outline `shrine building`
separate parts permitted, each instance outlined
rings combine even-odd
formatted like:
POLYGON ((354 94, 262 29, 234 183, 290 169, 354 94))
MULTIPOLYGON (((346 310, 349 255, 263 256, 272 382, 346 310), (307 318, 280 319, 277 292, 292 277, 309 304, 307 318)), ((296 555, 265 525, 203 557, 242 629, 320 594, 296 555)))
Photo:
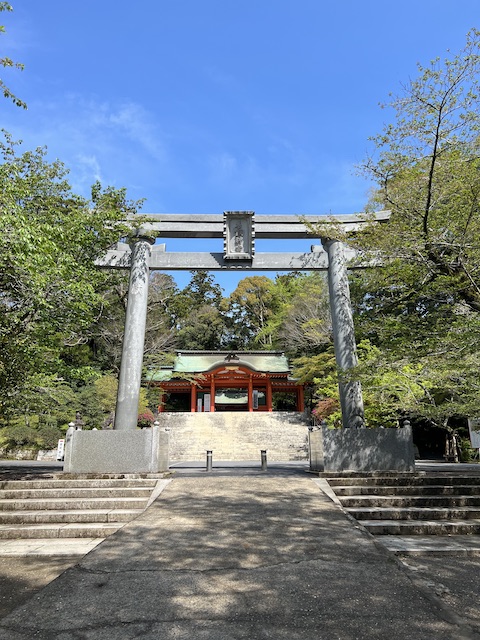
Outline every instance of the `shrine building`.
POLYGON ((182 351, 177 353, 173 367, 159 369, 148 376, 148 381, 159 387, 161 391, 159 413, 168 412, 268 412, 281 411, 304 412, 304 387, 291 377, 288 360, 282 352, 265 351, 182 351))

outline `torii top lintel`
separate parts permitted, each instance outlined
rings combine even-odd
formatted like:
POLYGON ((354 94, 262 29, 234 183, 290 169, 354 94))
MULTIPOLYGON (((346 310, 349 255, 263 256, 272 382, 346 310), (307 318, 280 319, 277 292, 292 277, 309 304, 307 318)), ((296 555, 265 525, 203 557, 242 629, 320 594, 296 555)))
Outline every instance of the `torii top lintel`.
POLYGON ((361 214, 344 214, 335 216, 299 215, 282 215, 278 214, 258 215, 251 211, 229 211, 222 214, 141 214, 145 221, 141 229, 154 232, 163 238, 222 238, 224 234, 225 215, 254 214, 255 237, 265 239, 311 239, 321 236, 314 233, 308 225, 338 224, 345 225, 344 230, 349 231, 357 229, 368 221, 385 222, 390 218, 390 211, 381 211, 371 215, 361 214))
MULTIPOLYGON (((324 270, 328 268, 328 258, 321 245, 312 246, 310 252, 300 253, 255 253, 255 239, 318 239, 325 235, 324 225, 341 225, 344 231, 354 231, 371 221, 387 223, 391 211, 382 211, 371 215, 361 214, 331 216, 275 215, 257 215, 252 211, 225 211, 223 215, 213 214, 142 214, 141 226, 136 233, 137 237, 155 236, 159 238, 223 238, 223 253, 167 252, 165 244, 152 245, 149 268, 156 270, 215 270, 234 269, 264 271, 324 270), (323 229, 316 232, 314 227, 322 225, 323 229)), ((128 244, 120 242, 96 262, 98 266, 106 268, 130 268, 131 249, 128 244)), ((356 252, 346 249, 346 258, 350 260, 356 257, 356 252)), ((132 224, 138 216, 131 216, 132 224)))

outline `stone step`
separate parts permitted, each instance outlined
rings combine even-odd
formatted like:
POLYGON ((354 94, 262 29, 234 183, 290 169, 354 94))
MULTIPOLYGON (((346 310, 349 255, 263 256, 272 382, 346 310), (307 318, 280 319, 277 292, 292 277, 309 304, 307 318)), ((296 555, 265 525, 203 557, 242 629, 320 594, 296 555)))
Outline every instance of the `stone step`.
POLYGON ((74 473, 62 472, 55 473, 55 477, 59 479, 74 480, 83 480, 87 479, 104 480, 113 480, 117 479, 126 480, 143 480, 160 479, 164 477, 164 472, 149 473, 145 472, 135 473, 96 473, 90 472, 74 473))
POLYGON ((398 536, 419 535, 471 535, 480 533, 480 519, 471 519, 471 520, 437 521, 433 520, 411 521, 385 520, 362 520, 361 523, 372 535, 394 535, 398 536))
POLYGON ((412 486, 408 485, 375 486, 368 484, 369 485, 343 486, 335 486, 335 492, 338 497, 347 496, 363 496, 361 495, 386 496, 392 495, 401 496, 430 496, 443 495, 447 496, 466 495, 480 495, 480 486, 460 484, 454 485, 431 485, 429 484, 412 486))
POLYGON ((423 536, 393 536, 391 535, 379 537, 380 543, 389 550, 397 555, 404 556, 417 555, 426 556, 447 556, 452 555, 456 557, 480 556, 480 535, 459 535, 453 536, 449 535, 423 536))
POLYGON ((423 508, 410 507, 400 508, 379 507, 369 507, 347 508, 348 513, 358 520, 434 520, 471 519, 480 518, 480 507, 446 508, 423 507, 423 508))
POLYGON ((103 478, 81 477, 33 481, 7 481, 2 483, 0 493, 0 557, 50 555, 81 556, 143 512, 149 503, 168 483, 161 474, 146 478, 107 477, 103 478))
POLYGON ((5 500, 47 499, 52 498, 73 498, 81 500, 91 498, 110 498, 108 497, 128 498, 132 497, 148 499, 152 491, 152 488, 124 487, 117 488, 107 487, 108 488, 99 487, 97 488, 58 488, 22 489, 12 489, 0 490, 0 501, 5 500))
POLYGON ((26 511, 49 510, 64 510, 75 509, 79 510, 92 509, 144 509, 148 501, 144 498, 133 497, 107 498, 91 498, 83 499, 68 497, 70 498, 60 498, 20 500, 4 499, 0 499, 0 511, 26 511))
POLYGON ((393 507, 397 508, 414 507, 441 507, 450 508, 472 506, 470 507, 480 506, 480 495, 440 496, 411 496, 377 495, 360 495, 362 496, 342 497, 338 497, 342 505, 347 509, 351 508, 366 507, 393 507))
POLYGON ((153 478, 128 479, 124 478, 93 479, 95 478, 65 479, 57 479, 33 480, 10 480, 0 481, 0 490, 8 490, 17 489, 21 490, 28 489, 57 489, 80 488, 150 488, 151 491, 156 485, 157 479, 153 478))
POLYGON ((355 477, 343 475, 336 477, 327 477, 325 478, 332 487, 349 486, 362 486, 366 485, 375 486, 396 486, 407 485, 411 486, 432 485, 456 485, 460 484, 480 486, 480 468, 478 474, 467 474, 459 473, 448 475, 437 473, 435 475, 411 474, 397 474, 386 476, 367 476, 355 477))
POLYGON ((67 523, 61 524, 55 523, 31 524, 17 525, 13 526, 4 524, 0 525, 0 539, 17 539, 40 538, 105 538, 124 526, 124 523, 110 523, 67 523))
POLYGON ((0 557, 29 557, 33 558, 58 557, 81 558, 101 543, 104 539, 103 537, 97 538, 87 538, 62 538, 60 544, 58 538, 42 538, 6 539, 0 540, 0 557))
MULTIPOLYGON (((330 486, 345 509, 372 534, 381 537, 382 544, 389 548, 387 540, 397 539, 391 545, 398 552, 410 549, 415 553, 420 548, 428 548, 425 543, 419 546, 414 543, 403 542, 409 539, 447 538, 451 540, 459 537, 480 539, 480 474, 438 474, 420 475, 404 474, 397 477, 390 475, 343 477, 338 476, 328 480, 330 486)), ((469 545, 469 552, 475 552, 477 545, 469 545)), ((432 543, 431 548, 441 548, 432 543)))
POLYGON ((92 523, 112 522, 123 523, 130 521, 143 512, 143 509, 93 509, 83 510, 74 509, 65 511, 59 510, 21 511, 0 511, 0 524, 16 524, 61 523, 73 523, 77 522, 92 523))
POLYGON ((198 413, 165 413, 158 416, 162 426, 170 429, 170 458, 171 462, 201 461, 205 459, 206 450, 213 450, 213 460, 249 460, 260 459, 260 450, 267 449, 271 460, 306 460, 308 456, 308 433, 307 424, 300 414, 277 412, 267 413, 229 412, 198 413))

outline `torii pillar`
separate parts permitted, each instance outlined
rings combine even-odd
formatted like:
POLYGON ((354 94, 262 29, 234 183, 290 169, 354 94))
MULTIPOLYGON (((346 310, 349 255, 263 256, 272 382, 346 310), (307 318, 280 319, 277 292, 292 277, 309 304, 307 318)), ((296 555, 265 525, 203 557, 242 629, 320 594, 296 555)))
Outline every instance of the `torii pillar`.
POLYGON ((322 238, 322 244, 328 255, 328 282, 335 354, 337 366, 339 370, 339 393, 342 415, 342 423, 344 428, 365 428, 363 400, 360 382, 346 379, 345 373, 358 364, 349 286, 343 244, 339 240, 322 238))
POLYGON ((155 240, 140 233, 139 235, 130 239, 131 255, 131 264, 124 334, 114 426, 114 430, 123 431, 135 430, 137 426, 138 408, 141 382, 147 310, 149 278, 149 264, 151 248, 155 240))
POLYGON ((158 473, 169 469, 169 450, 168 433, 156 426, 149 429, 137 429, 138 408, 142 370, 148 295, 151 246, 155 241, 140 230, 130 241, 131 253, 129 286, 124 335, 114 428, 113 430, 74 431, 67 436, 64 471, 70 473, 158 473))

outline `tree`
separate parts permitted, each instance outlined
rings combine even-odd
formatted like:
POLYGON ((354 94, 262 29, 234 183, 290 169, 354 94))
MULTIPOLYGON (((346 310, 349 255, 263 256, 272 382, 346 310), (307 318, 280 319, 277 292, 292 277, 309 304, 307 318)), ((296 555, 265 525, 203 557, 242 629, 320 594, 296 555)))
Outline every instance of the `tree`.
MULTIPOLYGON (((4 81, 0 78, 0 89, 5 97, 13 101, 15 105, 26 109, 27 107, 26 103, 15 95, 7 86, 4 81)), ((13 68, 21 71, 25 66, 21 63, 15 62, 10 58, 5 56, 0 59, 0 65, 5 68, 13 68)), ((0 2, 0 12, 6 11, 10 12, 13 11, 13 7, 7 2, 0 2)), ((5 32, 5 27, 0 24, 0 34, 5 32)))
POLYGON ((255 346, 263 348, 272 348, 273 339, 270 333, 265 331, 268 322, 273 314, 273 306, 274 297, 272 291, 273 281, 265 276, 250 276, 241 280, 228 299, 228 314, 230 318, 230 339, 234 348, 240 349, 249 348, 255 346))
POLYGON ((176 344, 179 349, 200 350, 210 350, 219 349, 222 345, 226 331, 225 316, 222 304, 223 299, 221 287, 215 281, 213 276, 206 271, 193 271, 190 283, 178 294, 172 300, 172 307, 176 317, 177 332, 176 337, 176 344))
POLYGON ((219 307, 222 300, 222 289, 215 281, 213 276, 204 270, 191 271, 191 279, 189 283, 176 297, 174 304, 177 316, 181 318, 187 317, 191 312, 193 307, 198 307, 204 305, 219 307))
POLYGON ((480 32, 473 31, 468 35, 466 48, 456 57, 441 64, 437 58, 427 69, 419 65, 420 76, 405 87, 403 95, 395 98, 391 104, 396 113, 397 123, 386 127, 382 134, 374 139, 378 153, 378 159, 369 158, 364 166, 364 171, 380 185, 370 204, 392 209, 392 216, 388 227, 370 227, 362 236, 362 246, 382 251, 390 262, 398 260, 417 269, 421 275, 419 279, 429 286, 441 279, 440 290, 445 291, 446 284, 457 300, 476 311, 480 310, 478 243, 480 224, 478 213, 480 190, 480 178, 478 168, 480 105, 478 74, 480 70, 480 32))
POLYGON ((177 334, 175 324, 175 315, 173 305, 178 289, 172 276, 164 273, 154 272, 150 279, 149 288, 145 342, 145 356, 148 361, 163 362, 166 353, 170 353, 177 343, 177 334))
POLYGON ((349 240, 383 265, 359 276, 351 284, 357 312, 359 337, 367 337, 379 350, 378 355, 363 372, 365 389, 378 387, 379 372, 394 374, 405 382, 409 377, 409 393, 401 391, 402 385, 397 385, 396 397, 390 400, 398 407, 425 414, 438 424, 445 424, 457 414, 479 414, 480 406, 477 371, 480 364, 478 348, 480 333, 480 190, 479 130, 480 124, 480 32, 473 30, 468 34, 465 48, 457 55, 442 62, 437 58, 428 67, 418 66, 419 76, 404 86, 401 96, 393 96, 390 106, 396 117, 374 141, 377 152, 364 163, 363 171, 378 184, 367 209, 387 208, 391 210, 390 222, 385 225, 372 224, 349 240))
POLYGON ((292 291, 289 299, 285 299, 283 313, 279 314, 281 321, 278 328, 277 344, 291 356, 311 355, 321 353, 332 344, 332 335, 331 320, 328 296, 324 276, 316 272, 306 275, 301 275, 295 279, 295 287, 292 291))
POLYGON ((224 316, 220 310, 215 307, 207 305, 202 305, 193 309, 191 313, 182 321, 180 330, 178 331, 176 343, 179 349, 192 350, 216 350, 222 347, 225 336, 226 329, 224 316))
POLYGON ((307 397, 312 412, 317 409, 316 417, 320 420, 326 419, 333 426, 341 423, 341 414, 339 402, 338 381, 334 350, 332 345, 318 354, 301 355, 293 359, 293 377, 297 379, 299 383, 306 385, 307 397), (318 404, 328 402, 329 409, 335 409, 327 413, 318 411, 318 404))
MULTIPOLYGON (((112 371, 118 374, 120 368, 126 308, 128 299, 128 293, 129 271, 121 271, 110 274, 110 287, 104 294, 102 314, 91 328, 91 336, 89 342, 94 360, 102 369, 112 371)), ((150 278, 148 300, 144 354, 146 363, 151 363, 162 359, 164 354, 171 351, 176 345, 175 313, 173 309, 177 288, 173 278, 169 275, 155 271, 150 278)))
POLYGON ((17 154, 15 144, 7 134, 0 147, 3 162, 0 166, 0 197, 1 205, 0 228, 0 416, 19 409, 18 402, 28 389, 39 389, 42 385, 37 376, 45 376, 45 384, 52 382, 52 378, 67 378, 73 361, 66 364, 65 353, 73 349, 80 357, 80 347, 87 342, 92 323, 102 312, 104 291, 109 287, 109 273, 95 268, 95 259, 128 230, 124 222, 127 215, 135 211, 136 203, 129 202, 124 191, 94 185, 90 201, 73 194, 66 178, 67 172, 61 162, 47 163, 44 149, 17 154))

